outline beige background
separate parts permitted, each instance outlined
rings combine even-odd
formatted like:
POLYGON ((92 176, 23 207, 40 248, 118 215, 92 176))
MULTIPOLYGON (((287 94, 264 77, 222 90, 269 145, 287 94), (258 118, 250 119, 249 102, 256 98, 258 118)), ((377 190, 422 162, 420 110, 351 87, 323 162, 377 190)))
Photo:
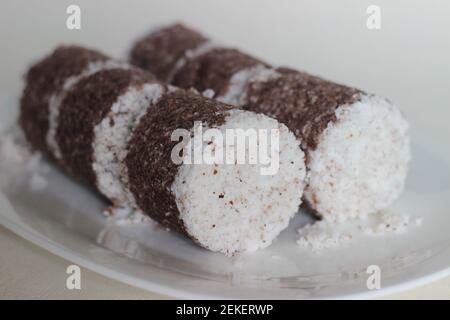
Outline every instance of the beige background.
POLYGON ((450 96, 448 76, 450 72, 450 0, 433 0, 431 5, 428 0, 285 0, 281 1, 271 0, 105 0, 47 0, 41 1, 5 0, 0 3, 0 39, 2 46, 0 53, 0 94, 18 94, 22 87, 22 76, 32 62, 46 54, 57 45, 75 43, 99 49, 117 58, 124 58, 135 38, 152 28, 177 21, 182 21, 205 32, 219 42, 238 47, 270 63, 291 66, 339 82, 359 87, 389 98, 402 108, 408 117, 413 126, 435 128, 437 138, 447 130, 448 117, 434 116, 447 109, 450 96), (81 30, 67 30, 66 25, 66 7, 74 2, 81 7, 81 30), (372 3, 381 7, 381 30, 368 30, 366 26, 367 15, 366 10, 372 3))
MULTIPOLYGON (((0 3, 0 40, 2 44, 0 55, 0 95, 17 95, 21 88, 21 76, 32 61, 47 53, 55 46, 62 43, 78 43, 97 48, 117 57, 124 57, 133 39, 152 27, 176 21, 183 21, 206 32, 219 41, 240 47, 272 63, 283 64, 306 70, 319 75, 389 97, 414 117, 410 117, 413 126, 433 128, 429 133, 433 138, 442 140, 447 129, 448 117, 435 116, 448 109, 450 95, 448 76, 450 72, 450 2, 443 0, 428 1, 424 0, 343 0, 339 1, 291 0, 276 1, 272 0, 141 0, 95 0, 68 0, 40 1, 11 0, 0 3), (74 3, 80 5, 82 12, 82 31, 70 31, 65 28, 66 7, 74 3), (378 4, 382 11, 382 30, 372 32, 366 28, 366 9, 369 4, 378 4)), ((31 244, 0 227, 0 298, 109 298, 150 299, 163 297, 122 284, 82 269, 82 291, 65 290, 65 270, 70 263, 31 244)), ((388 298, 450 298, 450 277, 436 283, 395 295, 388 298)))

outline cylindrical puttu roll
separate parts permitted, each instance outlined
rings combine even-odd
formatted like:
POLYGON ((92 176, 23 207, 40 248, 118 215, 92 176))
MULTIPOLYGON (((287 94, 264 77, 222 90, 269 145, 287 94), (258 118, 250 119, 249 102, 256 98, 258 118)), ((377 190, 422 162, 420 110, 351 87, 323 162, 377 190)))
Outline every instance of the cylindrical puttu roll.
MULTIPOLYGON (((125 161, 129 172, 130 186, 138 205, 153 218, 168 227, 186 234, 201 245, 211 250, 229 254, 238 251, 254 250, 268 246, 287 225, 289 220, 296 212, 301 201, 299 191, 303 190, 303 178, 305 174, 302 152, 295 137, 286 127, 275 120, 261 114, 230 108, 230 106, 184 91, 176 91, 165 95, 156 103, 156 108, 163 112, 148 112, 141 120, 130 143, 130 149, 125 161), (214 129, 226 136, 228 129, 279 130, 279 171, 272 175, 261 175, 261 164, 228 164, 224 163, 178 164, 171 161, 171 151, 178 142, 167 139, 175 129, 186 129, 194 135, 196 129, 193 124, 197 121, 205 125, 203 130, 214 129)), ((199 143, 210 148, 222 148, 220 143, 213 139, 199 143)), ((262 142, 258 137, 258 145, 262 142)))
POLYGON ((126 199, 126 194, 120 181, 122 170, 122 163, 126 153, 127 142, 135 122, 160 96, 164 90, 163 86, 156 82, 150 74, 137 69, 126 68, 128 69, 113 69, 101 70, 81 80, 68 91, 61 103, 60 107, 55 139, 61 153, 63 166, 75 177, 82 181, 95 186, 98 190, 115 204, 122 204, 126 199))
MULTIPOLYGON (((344 220, 350 217, 361 217, 385 208, 401 194, 406 177, 410 155, 408 124, 396 106, 383 98, 297 71, 285 68, 273 68, 258 60, 236 50, 210 44, 205 40, 200 43, 190 41, 196 31, 177 25, 158 31, 157 35, 163 35, 165 45, 158 54, 171 56, 170 50, 179 39, 185 39, 177 47, 178 53, 185 47, 187 53, 172 64, 173 70, 168 72, 174 85, 186 88, 192 87, 220 101, 271 116, 288 126, 302 142, 302 147, 306 154, 307 168, 307 184, 303 201, 319 216, 331 220, 344 220)), ((141 51, 141 47, 158 47, 153 33, 138 41, 132 51, 134 56, 140 56, 148 66, 158 62, 150 53, 141 51)), ((200 33, 195 37, 205 39, 200 33)))
POLYGON ((198 33, 187 28, 177 23, 169 29, 163 28, 153 31, 148 40, 144 39, 135 45, 130 57, 132 64, 140 66, 149 71, 163 81, 168 81, 172 70, 177 62, 184 57, 188 50, 197 48, 208 40, 198 33))
POLYGON ((124 205, 126 196, 119 178, 122 169, 120 164, 124 157, 124 148, 131 132, 133 122, 141 115, 154 99, 158 98, 163 88, 151 74, 130 66, 129 64, 113 60, 99 52, 79 47, 58 47, 52 54, 30 68, 28 73, 26 87, 23 94, 20 123, 31 145, 57 161, 58 165, 77 179, 89 185, 97 190, 115 205, 124 205))
MULTIPOLYGON (((300 142, 286 126, 264 115, 237 109, 194 93, 161 84, 149 73, 122 63, 106 58, 100 64, 88 65, 67 77, 42 107, 46 109, 48 128, 43 134, 46 145, 39 150, 51 153, 59 166, 74 177, 95 188, 116 206, 136 208, 164 226, 186 235, 202 246, 211 250, 229 254, 239 251, 249 251, 268 246, 288 224, 289 220, 296 212, 301 202, 306 171, 303 153, 299 147, 300 142), (171 138, 175 130, 184 130, 188 133, 183 143, 207 149, 224 149, 223 144, 211 137, 207 140, 196 140, 197 128, 196 124, 200 123, 204 130, 212 129, 227 137, 228 129, 276 131, 278 144, 265 144, 264 137, 257 135, 254 141, 261 149, 276 150, 277 170, 272 174, 262 175, 260 169, 267 168, 267 163, 208 162, 199 163, 187 161, 189 153, 183 154, 181 162, 173 161, 173 154, 180 142, 171 138)), ((21 118, 33 124, 39 114, 23 107, 21 118)), ((36 74, 34 79, 42 80, 49 77, 46 68, 41 75, 36 74)), ((44 62, 57 66, 52 54, 44 62)), ((67 50, 66 56, 70 57, 72 48, 60 48, 55 52, 67 50)), ((25 90, 22 100, 26 102, 29 91, 25 90)), ((250 142, 244 147, 250 149, 250 142)))
POLYGON ((46 138, 49 126, 49 102, 52 96, 61 90, 66 80, 83 72, 91 64, 107 60, 106 56, 99 52, 74 46, 69 47, 61 47, 54 51, 52 55, 33 65, 29 70, 25 78, 26 82, 26 86, 21 101, 21 112, 20 123, 28 140, 32 147, 43 152, 48 156, 52 155, 47 146, 46 138))

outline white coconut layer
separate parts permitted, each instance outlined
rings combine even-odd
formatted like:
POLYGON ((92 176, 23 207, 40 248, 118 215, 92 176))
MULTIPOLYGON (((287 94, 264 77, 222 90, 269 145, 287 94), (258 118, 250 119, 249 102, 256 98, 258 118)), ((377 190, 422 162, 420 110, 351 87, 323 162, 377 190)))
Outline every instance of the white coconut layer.
POLYGON ((396 107, 383 98, 363 95, 359 101, 351 105, 340 106, 336 111, 337 122, 330 122, 327 127, 321 135, 317 149, 308 153, 308 168, 307 179, 308 185, 305 190, 305 197, 313 208, 326 219, 343 221, 348 218, 361 217, 385 208, 400 195, 403 189, 410 159, 410 151, 408 131, 408 124, 396 107))
POLYGON ((83 70, 80 74, 70 77, 64 82, 62 90, 53 94, 49 100, 49 120, 48 118, 49 127, 46 138, 47 144, 50 150, 57 160, 62 158, 61 151, 56 140, 56 130, 57 132, 59 113, 61 104, 66 94, 81 80, 99 71, 118 68, 127 69, 131 67, 127 63, 111 60, 107 60, 105 61, 97 61, 89 63, 85 70, 83 70))
POLYGON ((170 72, 167 78, 167 82, 170 83, 172 82, 173 78, 178 71, 189 61, 213 49, 218 47, 218 44, 214 42, 208 41, 201 43, 200 45, 193 49, 186 50, 186 51, 182 57, 178 59, 173 67, 170 72))
MULTIPOLYGON (((185 164, 181 165, 172 187, 181 218, 189 235, 205 248, 227 254, 245 251, 251 251, 268 246, 288 224, 289 220, 298 210, 303 192, 305 173, 304 154, 300 148, 300 143, 287 127, 264 115, 240 110, 231 110, 225 123, 217 128, 226 136, 225 129, 279 129, 279 171, 272 175, 261 175, 261 168, 268 165, 259 164, 185 164)), ((203 142, 203 148, 212 148, 217 150, 221 146, 216 142, 203 142)), ((246 142, 246 153, 249 153, 249 146, 246 142)), ((271 143, 266 146, 269 152, 271 143)), ((261 139, 257 142, 261 146, 261 139)))
POLYGON ((219 101, 229 104, 237 106, 241 106, 245 104, 246 93, 249 84, 253 82, 264 82, 275 79, 280 76, 280 73, 275 70, 271 68, 268 68, 262 65, 258 65, 253 67, 242 70, 234 74, 229 81, 228 88, 226 92, 222 95, 216 98, 219 101))
POLYGON ((156 84, 146 84, 140 87, 131 87, 115 101, 108 114, 94 129, 94 140, 92 145, 94 150, 93 167, 97 180, 97 186, 102 193, 116 205, 122 205, 127 204, 132 207, 136 207, 134 198, 128 188, 128 174, 126 167, 123 163, 127 153, 127 145, 133 131, 140 119, 145 113, 161 96, 164 90, 163 86, 156 84))

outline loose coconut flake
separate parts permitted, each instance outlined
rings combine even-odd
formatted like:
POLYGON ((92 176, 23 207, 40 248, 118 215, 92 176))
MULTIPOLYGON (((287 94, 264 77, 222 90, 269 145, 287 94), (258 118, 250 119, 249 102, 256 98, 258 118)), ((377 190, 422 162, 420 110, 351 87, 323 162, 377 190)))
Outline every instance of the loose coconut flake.
POLYGON ((7 131, 0 132, 0 170, 2 173, 2 179, 0 179, 0 188, 3 189, 9 187, 11 182, 18 176, 25 176, 29 184, 30 189, 35 192, 43 191, 47 186, 47 180, 45 176, 49 172, 49 167, 43 163, 41 154, 37 152, 32 152, 27 142, 21 129, 17 127, 15 127, 7 131))
POLYGON ((382 237, 397 236, 407 233, 422 225, 423 219, 419 217, 414 217, 404 214, 389 213, 381 211, 366 217, 355 218, 351 221, 341 221, 321 220, 314 223, 305 225, 297 230, 298 235, 297 244, 302 248, 317 253, 327 250, 345 248, 351 245, 355 239, 365 236, 378 236, 382 237))

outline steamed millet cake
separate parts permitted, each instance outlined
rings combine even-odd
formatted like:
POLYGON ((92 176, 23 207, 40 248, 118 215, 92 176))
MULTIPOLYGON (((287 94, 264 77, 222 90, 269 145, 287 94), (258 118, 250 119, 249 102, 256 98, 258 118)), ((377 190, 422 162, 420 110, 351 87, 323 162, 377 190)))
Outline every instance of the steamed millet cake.
MULTIPOLYGON (((183 91, 177 91, 164 95, 155 106, 165 113, 149 112, 143 117, 132 138, 128 155, 125 162, 129 169, 130 185, 139 207, 164 225, 187 235, 206 248, 228 254, 244 251, 251 251, 268 246, 287 225, 290 219, 296 212, 301 200, 299 193, 303 188, 303 182, 305 171, 302 152, 295 137, 286 127, 275 120, 264 115, 232 108, 216 101, 183 91), (184 164, 178 165, 171 161, 171 151, 176 143, 167 139, 173 130, 182 128, 193 131, 193 121, 200 121, 206 124, 206 128, 214 128, 225 134, 226 130, 232 128, 249 129, 279 129, 279 171, 272 175, 261 175, 261 164, 184 164)), ((211 148, 218 147, 215 141, 204 142, 211 148)))
POLYGON ((410 157, 408 125, 398 108, 387 100, 378 96, 368 94, 356 89, 340 85, 300 72, 283 69, 275 70, 279 74, 268 80, 255 80, 250 82, 242 99, 246 109, 267 114, 282 120, 303 141, 303 149, 307 151, 307 187, 304 194, 305 203, 320 216, 329 219, 344 220, 350 217, 361 217, 385 208, 399 196, 403 189, 410 157))
POLYGON ((77 46, 65 46, 58 48, 49 56, 41 60, 32 66, 28 71, 25 77, 26 85, 21 100, 21 111, 19 120, 25 134, 32 147, 43 152, 48 156, 52 155, 47 148, 46 137, 49 125, 49 99, 56 93, 60 91, 67 79, 80 74, 92 63, 104 61, 108 59, 105 55, 97 51, 85 49, 77 46))
POLYGON ((387 99, 316 77, 306 73, 286 68, 275 68, 236 49, 216 45, 201 34, 187 27, 177 24, 150 33, 137 41, 130 54, 130 61, 144 68, 154 70, 158 68, 159 59, 154 55, 174 57, 173 47, 180 59, 172 59, 172 70, 165 62, 164 67, 171 83, 184 88, 194 88, 215 99, 250 111, 261 112, 287 125, 302 142, 302 147, 306 155, 307 174, 304 203, 320 217, 332 220, 344 220, 348 218, 361 217, 385 208, 401 194, 407 174, 410 155, 408 124, 397 107, 387 99), (181 47, 185 47, 185 54, 180 57, 181 47), (165 46, 157 47, 162 41, 165 46))
MULTIPOLYGON (((75 72, 61 72, 68 75, 41 106, 45 109, 47 128, 42 134, 42 144, 35 144, 35 148, 50 154, 55 163, 72 176, 90 186, 109 199, 114 207, 124 207, 139 211, 166 227, 185 235, 204 248, 231 255, 236 252, 251 251, 270 245, 298 210, 303 192, 306 172, 304 154, 300 147, 300 142, 286 126, 265 115, 238 109, 195 93, 163 84, 147 72, 101 55, 102 59, 89 62, 75 72), (260 170, 265 164, 198 164, 176 163, 171 159, 173 147, 178 141, 172 141, 171 134, 175 129, 184 129, 194 133, 194 122, 200 122, 208 129, 215 129, 224 134, 230 128, 275 130, 279 132, 278 171, 271 175, 262 175, 260 170)), ((52 60, 60 54, 75 61, 78 55, 85 56, 89 54, 81 48, 62 47, 39 63, 51 65, 57 68, 65 68, 67 64, 52 60)), ((41 120, 42 113, 36 112, 31 108, 22 108, 21 123, 27 126, 41 120)), ((41 68, 42 75, 36 71, 33 78, 41 81, 50 78, 51 69, 41 68)), ((23 94, 22 101, 29 101, 27 94, 40 94, 26 89, 23 94)), ((215 147, 215 141, 210 141, 209 146, 215 147)), ((263 141, 257 140, 258 145, 263 145, 263 141)))

